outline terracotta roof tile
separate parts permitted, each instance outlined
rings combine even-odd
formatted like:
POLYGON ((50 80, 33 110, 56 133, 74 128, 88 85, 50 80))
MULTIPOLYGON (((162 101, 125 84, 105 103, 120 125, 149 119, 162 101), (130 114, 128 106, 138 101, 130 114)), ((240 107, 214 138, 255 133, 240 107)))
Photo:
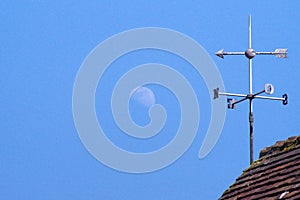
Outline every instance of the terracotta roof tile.
POLYGON ((268 200, 283 199, 300 200, 300 136, 297 137, 291 137, 284 141, 279 141, 269 147, 264 148, 260 153, 260 158, 251 165, 248 169, 244 170, 241 176, 236 179, 236 182, 227 189, 220 198, 220 200, 240 200, 245 199, 249 200, 254 199, 264 199, 268 200))

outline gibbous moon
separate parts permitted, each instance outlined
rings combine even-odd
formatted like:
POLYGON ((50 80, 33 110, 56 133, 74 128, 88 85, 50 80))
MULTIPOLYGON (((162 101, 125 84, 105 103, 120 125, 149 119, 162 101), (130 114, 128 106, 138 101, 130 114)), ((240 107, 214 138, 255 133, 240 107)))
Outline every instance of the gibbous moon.
POLYGON ((155 104, 155 96, 152 90, 146 87, 145 87, 142 86, 137 88, 132 91, 131 99, 135 102, 149 108, 155 104))

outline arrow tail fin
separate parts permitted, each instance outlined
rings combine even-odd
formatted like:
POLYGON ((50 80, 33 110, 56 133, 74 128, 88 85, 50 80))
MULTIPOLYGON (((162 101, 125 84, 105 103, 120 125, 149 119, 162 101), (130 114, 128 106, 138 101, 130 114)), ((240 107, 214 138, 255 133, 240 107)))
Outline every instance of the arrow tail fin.
POLYGON ((283 49, 276 49, 274 53, 274 55, 278 58, 287 58, 287 49, 285 48, 283 49))

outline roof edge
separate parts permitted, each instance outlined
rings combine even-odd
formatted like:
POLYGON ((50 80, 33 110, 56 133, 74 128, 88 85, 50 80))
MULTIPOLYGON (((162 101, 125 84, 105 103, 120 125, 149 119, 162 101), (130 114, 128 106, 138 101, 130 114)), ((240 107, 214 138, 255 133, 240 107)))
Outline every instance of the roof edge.
POLYGON ((277 141, 274 145, 267 147, 263 148, 260 152, 259 159, 261 159, 263 157, 271 155, 276 153, 283 152, 291 150, 297 146, 300 145, 300 135, 298 136, 289 137, 287 140, 281 141, 277 141))

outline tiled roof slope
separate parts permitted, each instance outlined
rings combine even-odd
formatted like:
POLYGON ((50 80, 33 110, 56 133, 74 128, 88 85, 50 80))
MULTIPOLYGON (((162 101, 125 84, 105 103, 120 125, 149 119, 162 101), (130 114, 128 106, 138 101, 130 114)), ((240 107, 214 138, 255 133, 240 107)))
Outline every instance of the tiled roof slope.
POLYGON ((300 200, 300 136, 296 137, 292 137, 285 141, 281 141, 277 142, 272 146, 264 148, 260 153, 260 158, 256 161, 238 177, 233 185, 223 193, 219 200, 250 200, 254 199, 265 200, 273 200, 277 199, 292 200, 300 200))

